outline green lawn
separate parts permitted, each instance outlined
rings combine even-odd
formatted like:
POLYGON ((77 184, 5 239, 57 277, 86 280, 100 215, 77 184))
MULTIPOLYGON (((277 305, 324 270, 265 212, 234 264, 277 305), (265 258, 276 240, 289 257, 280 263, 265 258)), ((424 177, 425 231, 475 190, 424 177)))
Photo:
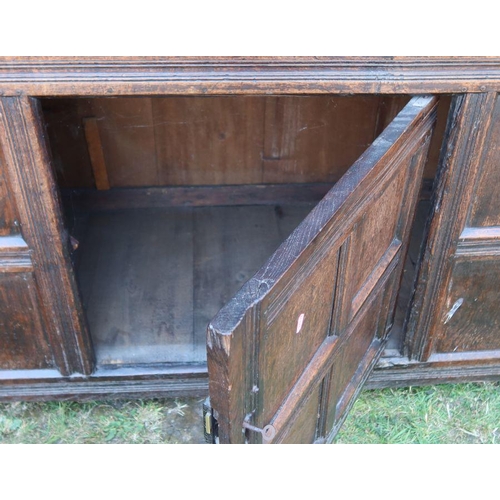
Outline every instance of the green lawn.
MULTIPOLYGON (((500 441, 500 383, 481 383, 367 391, 362 393, 345 423, 337 439, 338 443, 495 443, 500 441)), ((0 443, 177 443, 182 442, 199 443, 203 442, 201 423, 201 398, 195 399, 180 399, 113 401, 83 403, 65 402, 33 403, 20 402, 0 404, 0 443)))

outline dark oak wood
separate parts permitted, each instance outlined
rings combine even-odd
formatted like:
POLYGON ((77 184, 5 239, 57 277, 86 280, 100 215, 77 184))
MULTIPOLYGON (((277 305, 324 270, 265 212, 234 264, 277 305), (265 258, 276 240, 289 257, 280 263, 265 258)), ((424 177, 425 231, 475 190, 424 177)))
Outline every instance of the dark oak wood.
POLYGON ((27 370, 54 367, 50 346, 45 336, 42 318, 40 317, 41 309, 36 289, 36 284, 33 273, 16 270, 16 272, 0 272, 0 366, 5 370, 11 370, 22 369, 27 370))
POLYGON ((50 95, 86 95, 217 94, 253 94, 356 93, 447 93, 500 91, 500 57, 381 57, 158 57, 1 57, 0 62, 0 91, 5 95, 31 94, 35 96, 50 95))
POLYGON ((86 331, 83 317, 70 264, 67 236, 64 229, 56 194, 54 181, 40 117, 40 111, 35 100, 24 97, 0 98, 0 143, 5 159, 5 165, 15 198, 23 237, 32 253, 37 300, 40 306, 38 312, 43 318, 43 329, 58 368, 64 376, 75 372, 87 374, 93 370, 93 360, 90 339, 86 331))
POLYGON ((5 169, 5 158, 3 154, 1 146, 0 147, 0 237, 19 233, 19 218, 17 213, 17 209, 5 169))
MULTIPOLYGON (((411 358, 425 361, 438 349, 437 345, 451 345, 444 340, 451 333, 444 323, 449 315, 455 313, 460 304, 455 305, 458 297, 451 303, 450 287, 454 281, 455 255, 459 253, 461 259, 467 259, 465 248, 470 244, 465 233, 465 245, 459 245, 460 237, 467 223, 468 212, 474 198, 474 191, 481 168, 484 163, 482 159, 488 149, 490 126, 494 127, 493 119, 497 97, 495 93, 459 96, 453 97, 446 139, 446 148, 443 152, 441 167, 434 198, 432 202, 433 208, 432 219, 429 229, 424 257, 420 267, 415 296, 409 323, 407 339, 408 352, 411 358)), ((472 250, 469 259, 478 253, 477 245, 472 250)), ((465 284, 455 283, 459 288, 465 284)), ((488 239, 487 247, 492 241, 488 239)))
POLYGON ((332 438, 382 350, 392 319, 408 238, 409 226, 418 196, 421 175, 435 118, 436 100, 431 98, 417 98, 412 100, 256 274, 218 314, 209 326, 207 342, 210 396, 219 421, 219 436, 222 442, 286 442, 289 432, 293 441, 332 438), (304 434, 297 430, 296 420, 305 416, 314 417, 316 432, 308 425, 304 434), (244 422, 270 432, 264 435, 244 429, 244 422), (343 378, 338 377, 337 369, 342 371, 343 378))
MULTIPOLYGON (((106 369, 93 366, 93 354, 70 264, 80 262, 81 247, 70 255, 68 228, 81 245, 86 238, 79 217, 82 211, 162 209, 182 206, 231 207, 234 215, 248 209, 236 205, 265 205, 263 211, 284 203, 306 204, 319 199, 388 124, 412 94, 441 94, 436 125, 424 171, 423 200, 434 188, 429 225, 424 232, 422 254, 411 244, 394 325, 382 360, 368 382, 371 387, 499 378, 497 260, 500 253, 500 207, 497 194, 500 58, 388 57, 342 58, 5 58, 0 59, 0 278, 3 303, 0 338, 0 399, 79 398, 203 393, 207 387, 206 365, 174 366, 134 364, 106 369), (110 188, 109 192, 89 192, 96 185, 82 119, 95 116, 110 188), (62 188, 79 187, 66 198, 66 221, 63 225, 54 178, 62 188), (410 299, 413 305, 410 320, 402 325, 410 299), (416 268, 419 273, 415 292, 410 279, 416 268), (444 148, 436 170, 441 144, 444 148)), ((375 328, 372 310, 390 311, 396 298, 398 267, 384 285, 393 292, 379 296, 385 266, 401 266, 406 240, 391 245, 383 233, 393 227, 387 215, 395 205, 381 200, 376 209, 386 221, 369 235, 367 228, 377 226, 369 216, 345 242, 345 247, 333 259, 338 270, 354 267, 348 253, 361 250, 370 266, 354 270, 351 279, 336 271, 334 286, 319 272, 316 281, 348 301, 344 314, 333 314, 331 332, 357 317, 364 328, 351 330, 352 344, 334 347, 342 353, 344 370, 337 363, 324 372, 320 347, 297 362, 314 362, 316 367, 300 380, 295 413, 276 413, 285 429, 277 439, 292 442, 309 441, 338 428, 383 346, 359 332, 375 328), (362 246, 357 235, 365 233, 374 243, 362 246)), ((193 316, 197 332, 219 304, 215 294, 209 294, 212 282, 228 297, 254 266, 248 252, 238 252, 225 231, 245 231, 235 215, 222 225, 219 208, 205 208, 208 219, 219 220, 213 235, 201 229, 195 216, 192 230, 200 236, 193 250, 193 316), (224 279, 217 270, 225 262, 228 271, 245 268, 224 279), (203 245, 215 253, 213 260, 204 262, 203 245), (221 238, 227 242, 227 252, 219 251, 221 238)), ((320 317, 326 316, 328 296, 309 286, 320 317)), ((301 309, 285 293, 270 312, 301 309)), ((405 181, 384 179, 391 200, 405 181)), ((277 244, 287 232, 275 227, 268 237, 277 244)), ((261 319, 249 314, 244 325, 250 332, 261 319)), ((264 244, 250 254, 265 261, 264 244)), ((258 346, 249 352, 258 362, 264 355, 258 346)), ((240 372, 235 364, 233 376, 253 378, 256 374, 240 372)), ((266 220, 266 227, 284 213, 279 210, 266 220)), ((257 404, 265 389, 251 396, 257 404)), ((276 317, 269 326, 280 332, 276 317)), ((291 321, 290 331, 296 330, 298 321, 291 321)))

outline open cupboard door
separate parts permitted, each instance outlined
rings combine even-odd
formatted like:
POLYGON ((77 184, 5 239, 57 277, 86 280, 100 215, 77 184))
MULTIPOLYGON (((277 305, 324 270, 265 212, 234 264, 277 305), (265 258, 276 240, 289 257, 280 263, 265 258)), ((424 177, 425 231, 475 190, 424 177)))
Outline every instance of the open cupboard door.
POLYGON ((332 440, 381 353, 392 323, 408 240, 435 115, 437 99, 433 97, 414 97, 409 103, 262 267, 218 314, 209 325, 207 343, 210 400, 220 443, 312 443, 332 440))

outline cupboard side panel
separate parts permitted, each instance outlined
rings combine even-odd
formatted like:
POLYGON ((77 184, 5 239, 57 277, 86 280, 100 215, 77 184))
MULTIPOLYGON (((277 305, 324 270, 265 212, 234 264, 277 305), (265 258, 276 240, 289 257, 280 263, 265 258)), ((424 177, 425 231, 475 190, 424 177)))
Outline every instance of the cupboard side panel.
POLYGON ((498 285, 500 258, 500 228, 494 225, 500 218, 500 206, 495 195, 498 170, 496 162, 500 140, 500 117, 497 93, 456 96, 452 105, 452 115, 448 128, 447 146, 441 161, 439 184, 435 194, 434 212, 423 262, 419 275, 410 324, 410 332, 416 332, 409 346, 411 357, 425 361, 432 361, 488 363, 500 356, 500 315, 498 285))
POLYGON ((18 209, 22 236, 25 240, 32 263, 40 312, 58 369, 64 375, 75 373, 89 374, 94 366, 90 338, 86 330, 70 259, 68 236, 64 229, 50 158, 46 146, 46 137, 38 102, 34 99, 25 97, 0 98, 0 147, 2 147, 13 195, 18 209))

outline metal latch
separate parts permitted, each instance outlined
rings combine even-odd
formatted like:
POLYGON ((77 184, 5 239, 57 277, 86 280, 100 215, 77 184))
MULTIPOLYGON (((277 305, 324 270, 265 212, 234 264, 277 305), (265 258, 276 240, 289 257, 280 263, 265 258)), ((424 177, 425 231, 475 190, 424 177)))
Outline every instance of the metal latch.
POLYGON ((210 398, 207 398, 203 404, 203 416, 204 436, 206 443, 210 444, 214 444, 218 443, 218 424, 216 418, 214 417, 213 410, 210 403, 210 398))
POLYGON ((254 426, 245 420, 243 423, 243 427, 251 431, 260 433, 262 436, 264 442, 268 442, 272 440, 276 435, 276 431, 275 427, 271 425, 267 425, 263 428, 261 428, 254 426))

